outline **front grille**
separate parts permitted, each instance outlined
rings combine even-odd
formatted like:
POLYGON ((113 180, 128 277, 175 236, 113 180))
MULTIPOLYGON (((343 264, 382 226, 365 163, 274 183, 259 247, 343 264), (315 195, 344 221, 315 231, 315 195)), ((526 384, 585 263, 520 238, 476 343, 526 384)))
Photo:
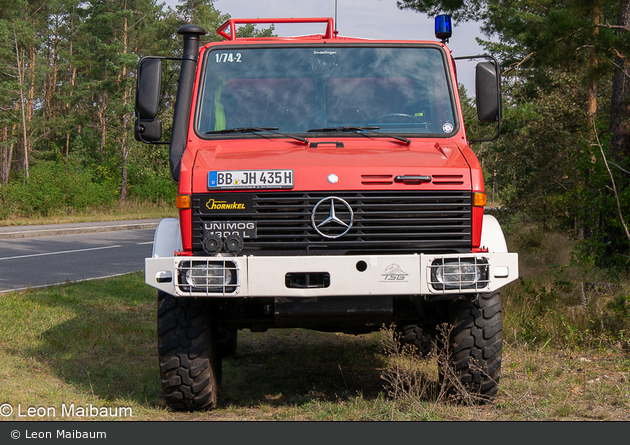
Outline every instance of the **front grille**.
POLYGON ((472 240, 471 229, 471 193, 464 191, 405 191, 325 192, 262 192, 244 193, 249 206, 245 212, 225 210, 211 214, 199 211, 210 195, 218 201, 223 196, 219 193, 193 195, 193 253, 202 255, 203 223, 211 221, 254 221, 257 227, 256 239, 246 239, 242 255, 323 255, 427 253, 457 253, 470 252, 472 240), (350 230, 342 236, 333 239, 324 237, 313 228, 311 217, 312 210, 321 200, 331 196, 341 198, 350 205, 354 214, 354 221, 350 230))

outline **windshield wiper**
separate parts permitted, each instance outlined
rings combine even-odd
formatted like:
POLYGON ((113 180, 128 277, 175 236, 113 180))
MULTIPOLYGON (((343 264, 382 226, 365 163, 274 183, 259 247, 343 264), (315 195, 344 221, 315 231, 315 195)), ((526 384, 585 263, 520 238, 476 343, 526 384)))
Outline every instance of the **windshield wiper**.
POLYGON ((381 128, 377 126, 339 126, 337 127, 328 127, 316 129, 311 129, 307 132, 355 132, 376 130, 381 128))
POLYGON ((234 128, 231 128, 219 130, 209 131, 204 134, 229 134, 248 133, 257 134, 262 132, 266 132, 277 135, 294 139, 303 143, 308 144, 309 140, 298 136, 289 135, 275 131, 278 130, 278 127, 238 127, 234 128))
POLYGON ((361 134, 361 133, 366 132, 373 134, 376 134, 392 138, 405 143, 405 144, 409 145, 412 141, 404 137, 378 132, 373 130, 380 130, 380 127, 376 126, 341 126, 337 127, 331 127, 316 129, 311 129, 307 132, 353 132, 361 134))

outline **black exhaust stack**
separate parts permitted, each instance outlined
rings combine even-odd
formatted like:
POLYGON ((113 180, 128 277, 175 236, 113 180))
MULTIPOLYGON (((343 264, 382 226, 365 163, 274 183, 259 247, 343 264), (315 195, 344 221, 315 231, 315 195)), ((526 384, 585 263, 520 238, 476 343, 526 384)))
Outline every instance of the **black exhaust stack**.
POLYGON ((170 164, 172 176, 175 181, 178 181, 181 158, 185 149, 189 121, 193 87, 195 79, 198 57, 200 36, 207 33, 204 29, 197 25, 189 24, 181 27, 177 30, 178 34, 183 35, 183 51, 178 88, 174 112, 172 133, 170 143, 170 164))

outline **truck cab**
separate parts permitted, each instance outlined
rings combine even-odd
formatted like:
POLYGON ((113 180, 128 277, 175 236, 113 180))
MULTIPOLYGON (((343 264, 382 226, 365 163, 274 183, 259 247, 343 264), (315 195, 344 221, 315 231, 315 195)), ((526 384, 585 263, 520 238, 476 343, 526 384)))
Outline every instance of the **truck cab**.
MULTIPOLYGON (((191 24, 179 29, 184 45, 170 147, 171 174, 177 183, 179 218, 164 219, 156 230, 152 257, 145 260, 145 282, 158 290, 158 347, 162 382, 167 403, 175 409, 209 409, 217 406, 222 359, 235 351, 238 330, 261 332, 275 328, 303 328, 360 335, 393 325, 402 340, 426 354, 435 344, 445 349, 461 383, 487 401, 497 393, 501 364, 502 322, 500 288, 518 277, 518 254, 509 252, 499 222, 483 212, 486 201, 481 167, 466 136, 453 56, 444 41, 386 41, 341 37, 334 31, 332 18, 301 19, 230 19, 216 31, 226 39, 199 47, 199 38, 206 30, 191 24), (246 23, 287 23, 316 22, 326 28, 323 34, 292 37, 236 38, 236 25, 246 23), (449 339, 439 341, 438 327, 450 323, 449 339), (473 366, 472 359, 481 359, 481 366, 473 366)), ((136 107, 136 139, 148 143, 162 143, 159 107, 162 57, 145 57, 139 62, 136 107)), ((476 96, 479 120, 500 125, 501 110, 499 65, 485 55, 477 67, 476 96)))

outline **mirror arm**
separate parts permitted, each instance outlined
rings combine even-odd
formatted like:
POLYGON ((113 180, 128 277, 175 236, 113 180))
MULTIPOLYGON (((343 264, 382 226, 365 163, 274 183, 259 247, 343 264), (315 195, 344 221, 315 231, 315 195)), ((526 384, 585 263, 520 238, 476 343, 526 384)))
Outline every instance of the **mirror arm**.
POLYGON ((475 139, 471 141, 469 141, 469 145, 474 144, 472 143, 487 142, 492 141, 496 139, 500 136, 501 128, 501 121, 499 117, 497 128, 497 131, 493 137, 487 138, 475 139))
POLYGON ((137 133, 139 134, 137 135, 140 141, 141 142, 146 144, 157 145, 169 145, 170 143, 170 141, 148 141, 142 138, 141 133, 137 133))

